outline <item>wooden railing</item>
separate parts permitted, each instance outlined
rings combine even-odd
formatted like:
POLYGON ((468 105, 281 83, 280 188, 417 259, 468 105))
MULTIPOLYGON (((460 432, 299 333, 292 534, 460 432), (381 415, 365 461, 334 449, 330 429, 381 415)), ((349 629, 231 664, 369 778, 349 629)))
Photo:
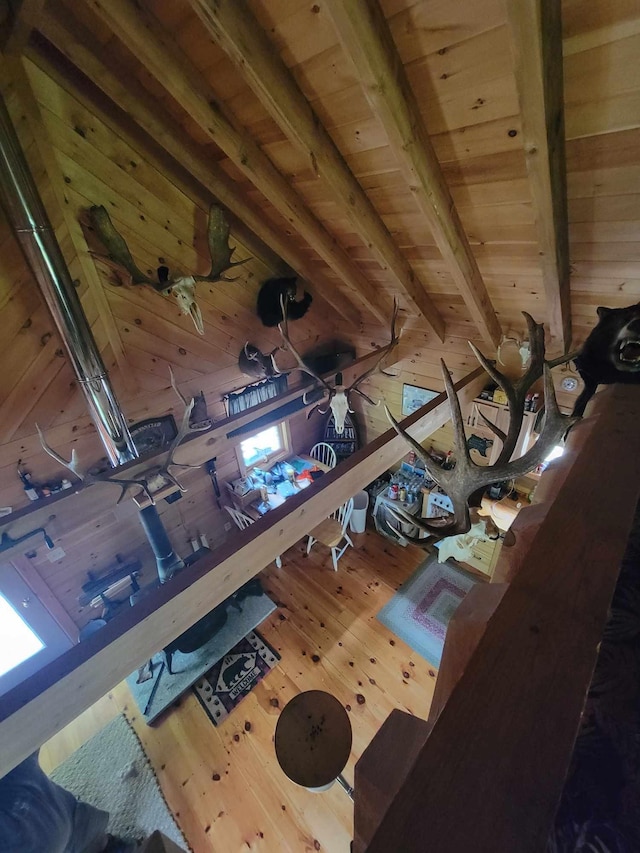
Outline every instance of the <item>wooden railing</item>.
POLYGON ((354 852, 451 853, 538 853, 544 850, 564 783, 607 614, 640 491, 640 387, 612 386, 597 396, 591 415, 572 430, 564 456, 544 475, 536 495, 540 502, 520 513, 512 528, 517 544, 504 550, 496 571, 508 584, 477 586, 458 623, 454 649, 445 647, 442 666, 443 688, 438 684, 429 723, 396 717, 380 731, 356 767, 355 838, 354 852), (403 777, 389 770, 393 785, 386 791, 380 789, 381 764, 370 761, 369 750, 382 757, 395 756, 403 777), (403 749, 403 743, 414 742, 413 755, 403 749))
MULTIPOLYGON (((46 669, 27 680, 0 699, 0 774, 7 772, 51 736, 232 593, 300 539, 339 505, 378 477, 406 453, 406 443, 393 430, 389 430, 318 481, 314 486, 294 497, 231 540, 225 547, 203 558, 132 608, 121 613, 98 632, 64 654, 46 669)), ((422 441, 449 419, 449 409, 445 396, 441 395, 404 420, 403 424, 418 441, 422 441)), ((455 385, 463 405, 469 404, 485 385, 486 375, 479 367, 455 385)))

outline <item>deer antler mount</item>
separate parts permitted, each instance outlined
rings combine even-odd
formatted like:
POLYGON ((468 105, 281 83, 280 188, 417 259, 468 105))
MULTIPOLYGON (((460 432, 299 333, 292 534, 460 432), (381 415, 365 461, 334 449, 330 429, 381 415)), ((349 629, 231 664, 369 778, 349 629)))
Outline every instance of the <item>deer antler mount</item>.
MULTIPOLYGON (((453 520, 439 523, 417 518, 407 513, 400 507, 389 508, 390 513, 398 521, 416 526, 426 533, 439 536, 450 536, 468 532, 471 526, 470 507, 477 506, 484 491, 491 484, 521 477, 541 464, 578 418, 563 415, 558 408, 551 370, 561 359, 545 363, 544 328, 523 311, 527 322, 531 347, 531 357, 527 369, 519 379, 512 382, 482 355, 473 344, 469 342, 474 353, 491 378, 506 393, 510 419, 507 433, 502 431, 481 414, 484 421, 502 443, 502 449, 494 465, 488 466, 477 465, 470 457, 459 400, 445 362, 440 361, 454 429, 457 462, 454 469, 446 470, 439 467, 416 440, 401 427, 385 406, 387 417, 398 434, 402 436, 423 462, 427 473, 450 498, 454 509, 453 520), (527 390, 544 375, 544 392, 545 408, 543 428, 535 444, 521 457, 512 459, 523 422, 527 390)), ((424 544, 426 540, 402 534, 405 538, 418 544, 424 544)))
POLYGON ((190 315, 199 334, 204 334, 204 325, 201 311, 195 299, 196 286, 198 282, 236 281, 236 278, 230 278, 224 275, 227 270, 245 263, 248 259, 236 262, 231 260, 234 249, 229 246, 230 229, 224 211, 218 205, 212 205, 209 214, 207 238, 211 261, 211 269, 207 275, 178 275, 171 277, 166 266, 158 267, 156 281, 146 275, 138 268, 124 239, 114 226, 107 211, 104 206, 92 206, 89 211, 92 226, 107 251, 107 256, 97 256, 114 268, 119 276, 125 271, 125 283, 132 285, 147 285, 162 293, 172 293, 176 296, 181 312, 190 315))
MULTIPOLYGON (((378 371, 388 376, 380 366, 391 350, 395 348, 399 340, 395 327, 399 307, 395 301, 391 322, 390 343, 384 347, 374 365, 359 376, 348 386, 342 385, 342 373, 336 373, 336 384, 332 385, 306 365, 302 357, 296 349, 290 339, 287 326, 284 299, 281 295, 281 308, 284 321, 278 325, 284 344, 283 348, 289 351, 294 357, 297 363, 297 368, 312 377, 323 387, 326 398, 326 404, 317 404, 311 408, 307 414, 308 419, 315 410, 324 415, 331 409, 334 419, 336 433, 340 435, 344 433, 345 422, 347 414, 353 412, 350 403, 349 398, 352 393, 357 394, 372 406, 380 403, 373 400, 358 387, 363 381, 378 371)), ((306 393, 302 399, 307 402, 306 393)))

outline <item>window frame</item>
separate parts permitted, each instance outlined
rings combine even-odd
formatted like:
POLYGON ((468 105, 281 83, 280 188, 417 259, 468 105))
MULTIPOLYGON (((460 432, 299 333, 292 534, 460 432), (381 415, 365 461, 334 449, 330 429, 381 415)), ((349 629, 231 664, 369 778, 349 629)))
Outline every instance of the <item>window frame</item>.
POLYGON ((277 462, 286 459, 291 453, 291 446, 290 435, 287 421, 283 420, 269 425, 263 428, 247 434, 236 446, 235 450, 240 472, 242 477, 246 477, 254 468, 260 468, 266 466, 271 466, 277 462), (264 432, 274 427, 279 429, 282 447, 277 451, 268 455, 266 462, 262 461, 249 465, 245 462, 242 450, 242 443, 264 432))

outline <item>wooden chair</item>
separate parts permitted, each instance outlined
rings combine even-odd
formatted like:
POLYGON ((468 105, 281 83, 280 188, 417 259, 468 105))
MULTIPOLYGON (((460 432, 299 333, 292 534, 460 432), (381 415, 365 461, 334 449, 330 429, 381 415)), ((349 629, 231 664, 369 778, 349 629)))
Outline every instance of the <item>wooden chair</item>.
MULTIPOLYGON (((244 530, 252 524, 254 523, 254 519, 241 511, 229 506, 225 506, 226 511, 228 512, 240 530, 244 530)), ((278 555, 275 559, 276 567, 281 568, 282 566, 281 557, 278 555)))
POLYGON ((354 546, 347 530, 353 509, 353 497, 345 503, 309 533, 307 545, 307 554, 309 554, 313 544, 317 541, 330 548, 334 570, 337 571, 337 562, 348 546, 354 546))
POLYGON ((337 458, 334 448, 329 444, 325 442, 319 442, 312 447, 309 453, 310 457, 322 463, 331 469, 335 467, 337 463, 337 458))

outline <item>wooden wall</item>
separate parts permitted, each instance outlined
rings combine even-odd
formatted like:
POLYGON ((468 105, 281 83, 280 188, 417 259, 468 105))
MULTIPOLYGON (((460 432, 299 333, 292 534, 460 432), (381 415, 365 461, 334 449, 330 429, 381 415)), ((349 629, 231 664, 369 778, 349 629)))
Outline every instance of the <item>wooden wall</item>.
MULTIPOLYGON (((89 204, 106 204, 117 228, 136 234, 127 241, 141 269, 154 270, 162 257, 171 267, 204 273, 208 264, 205 236, 209 199, 164 170, 153 149, 133 139, 115 118, 83 103, 32 64, 28 69, 34 98, 18 82, 5 80, 8 104, 73 277, 78 280, 82 304, 128 422, 171 412, 180 420, 183 407, 169 385, 169 363, 185 396, 204 390, 210 414, 216 421, 225 416, 222 395, 251 381, 239 372, 236 359, 247 338, 267 350, 279 343, 278 331, 263 328, 253 310, 259 283, 283 267, 257 240, 250 251, 232 236, 238 258, 253 257, 239 272, 238 282, 199 285, 198 298, 204 315, 205 337, 198 336, 189 318, 180 314, 176 302, 147 288, 115 287, 110 269, 87 253, 88 245, 100 252, 100 245, 84 225, 89 204), (256 248, 264 250, 264 259, 255 254, 256 248), (37 140, 38 127, 46 132, 37 140)), ((38 421, 52 447, 68 459, 73 448, 86 466, 104 455, 57 330, 5 219, 0 219, 0 305, 4 322, 0 344, 0 505, 19 509, 29 504, 15 471, 18 458, 40 483, 65 472, 41 449, 34 425, 38 421)), ((145 583, 153 573, 153 559, 130 499, 116 508, 114 488, 112 505, 78 526, 60 509, 47 529, 66 555, 53 563, 38 537, 25 544, 25 551, 33 552, 32 565, 79 626, 97 613, 77 606, 77 595, 88 570, 100 573, 120 554, 124 559, 137 558, 143 561, 145 583)), ((171 507, 162 501, 159 509, 178 553, 189 553, 188 539, 197 531, 205 533, 214 547, 224 536, 228 516, 217 511, 210 479, 203 470, 183 476, 189 492, 171 507)), ((319 297, 311 315, 292 326, 292 335, 303 351, 335 336, 319 297)), ((321 432, 320 418, 307 421, 303 412, 290 421, 294 450, 308 450, 321 432)), ((218 458, 219 481, 239 476, 236 454, 231 448, 218 458)), ((282 364, 292 364, 292 359, 281 354, 282 364)))

